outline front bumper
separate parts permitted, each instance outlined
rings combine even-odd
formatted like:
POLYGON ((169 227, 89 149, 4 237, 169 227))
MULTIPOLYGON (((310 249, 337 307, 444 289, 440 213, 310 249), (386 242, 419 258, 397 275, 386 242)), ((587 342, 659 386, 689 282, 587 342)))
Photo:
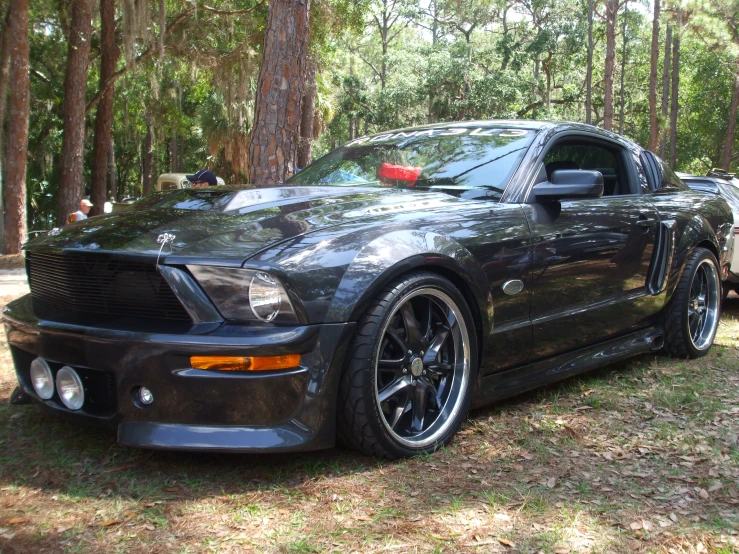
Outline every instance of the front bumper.
POLYGON ((69 417, 117 429, 119 444, 138 447, 185 450, 213 450, 263 452, 319 449, 333 446, 335 438, 335 398, 344 355, 354 327, 354 323, 269 328, 223 325, 205 329, 196 325, 187 333, 145 332, 121 328, 97 328, 38 320, 33 313, 29 295, 8 304, 3 311, 3 318, 19 384, 25 393, 52 410, 69 417), (36 356, 46 359, 55 374, 62 365, 70 365, 78 371, 85 385, 86 401, 81 409, 73 412, 64 407, 57 396, 45 401, 36 396, 30 381, 30 363, 36 356), (236 355, 247 356, 276 355, 288 353, 301 353, 301 366, 292 370, 261 372, 216 372, 191 369, 189 355, 236 355), (147 407, 138 403, 135 392, 143 385, 154 393, 154 402, 147 407))

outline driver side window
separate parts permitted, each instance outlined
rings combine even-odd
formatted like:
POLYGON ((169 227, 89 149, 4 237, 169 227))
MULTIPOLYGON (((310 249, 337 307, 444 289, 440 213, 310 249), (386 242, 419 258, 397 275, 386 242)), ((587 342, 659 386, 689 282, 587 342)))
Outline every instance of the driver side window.
POLYGON ((603 196, 615 196, 633 194, 624 165, 621 153, 616 149, 611 149, 596 143, 579 141, 566 140, 555 144, 544 157, 544 168, 549 181, 554 171, 564 169, 594 170, 600 172, 604 179, 604 191, 603 196))

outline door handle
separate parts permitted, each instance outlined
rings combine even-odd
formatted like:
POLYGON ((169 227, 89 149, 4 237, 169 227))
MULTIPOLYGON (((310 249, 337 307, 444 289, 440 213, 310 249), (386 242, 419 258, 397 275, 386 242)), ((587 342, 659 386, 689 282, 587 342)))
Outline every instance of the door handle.
POLYGON ((643 228, 647 228, 655 226, 657 222, 655 219, 650 218, 647 218, 643 219, 639 219, 636 223, 636 225, 643 228))

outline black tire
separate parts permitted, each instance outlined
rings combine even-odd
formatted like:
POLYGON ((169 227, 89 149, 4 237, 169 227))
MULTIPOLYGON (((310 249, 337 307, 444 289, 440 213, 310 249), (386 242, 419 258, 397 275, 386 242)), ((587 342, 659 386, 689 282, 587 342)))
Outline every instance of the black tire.
POLYGON ((359 322, 349 351, 351 356, 340 381, 337 415, 338 436, 346 445, 370 455, 391 459, 403 458, 433 452, 450 442, 467 414, 477 375, 477 342, 473 318, 464 297, 448 279, 430 272, 416 272, 397 279, 384 288, 366 310, 359 322))
POLYGON ((689 256, 681 278, 667 307, 664 324, 665 330, 665 350, 669 355, 680 358, 697 358, 707 354, 714 340, 720 316, 721 290, 720 274, 715 256, 708 249, 698 247, 689 256))

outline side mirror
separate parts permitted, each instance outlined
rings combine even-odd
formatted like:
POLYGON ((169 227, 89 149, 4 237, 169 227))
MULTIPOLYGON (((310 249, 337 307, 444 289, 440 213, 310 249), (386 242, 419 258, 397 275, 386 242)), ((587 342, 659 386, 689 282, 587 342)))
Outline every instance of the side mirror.
POLYGON ((546 201, 556 201, 562 199, 597 198, 603 196, 604 186, 604 177, 599 171, 583 170, 557 170, 552 173, 551 180, 535 185, 532 190, 532 196, 535 202, 546 201))

